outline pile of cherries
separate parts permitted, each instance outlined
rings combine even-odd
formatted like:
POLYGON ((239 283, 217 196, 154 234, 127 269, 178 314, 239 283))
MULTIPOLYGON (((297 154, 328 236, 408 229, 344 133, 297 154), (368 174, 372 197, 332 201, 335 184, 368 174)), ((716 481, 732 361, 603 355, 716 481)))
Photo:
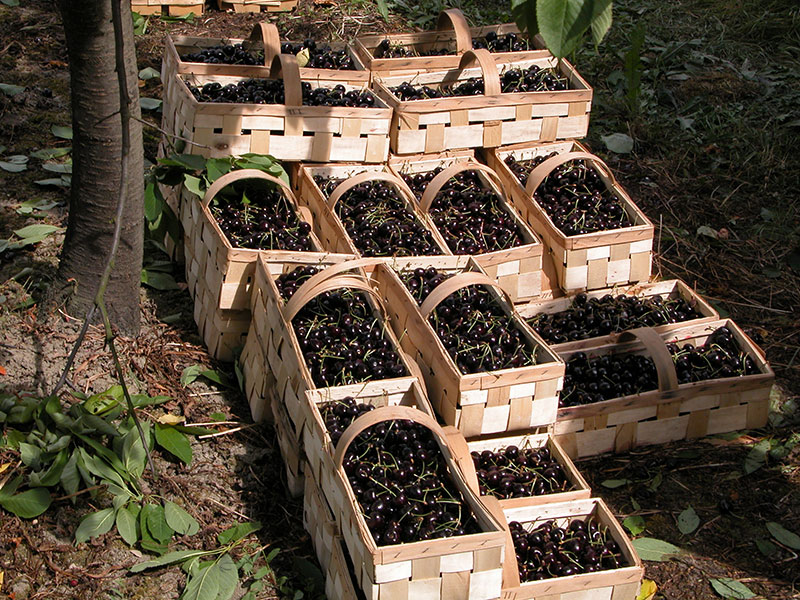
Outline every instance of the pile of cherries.
MULTIPOLYGON (((375 316, 363 293, 344 288, 337 290, 324 292, 308 302, 291 321, 304 358, 315 384, 321 387, 352 384, 373 380, 407 376, 406 370, 390 339, 385 334, 384 324, 375 316)), ((297 268, 276 278, 276 284, 283 298, 288 301, 304 281, 320 270, 315 267, 306 266, 297 268)))
POLYGON ((478 478, 480 494, 493 496, 503 499, 535 496, 568 491, 574 487, 568 479, 563 467, 554 459, 546 446, 521 448, 511 445, 497 451, 485 450, 481 452, 473 451, 471 454, 478 478))
MULTIPOLYGON (((303 43, 297 43, 285 42, 281 43, 281 53, 295 55, 304 50, 308 50, 309 61, 305 67, 339 70, 354 70, 356 66, 352 58, 345 49, 339 50, 334 50, 327 45, 318 46, 314 39, 306 39, 303 43)), ((200 63, 242 65, 264 65, 263 52, 251 52, 241 43, 235 44, 223 44, 203 49, 193 53, 189 53, 181 56, 181 61, 200 63)))
MULTIPOLYGON (((348 190, 338 201, 334 208, 353 243, 363 256, 413 256, 440 255, 444 253, 435 242, 431 233, 407 206, 405 201, 394 186, 384 181, 373 181, 362 183, 348 190)), ((315 180, 325 194, 329 195, 341 180, 332 180, 317 176, 315 180)))
MULTIPOLYGON (((495 32, 489 32, 483 37, 472 38, 472 48, 477 49, 487 49, 491 52, 525 51, 531 49, 528 40, 513 32, 499 35, 495 32)), ((409 48, 401 43, 392 43, 388 38, 381 41, 375 49, 373 55, 377 58, 397 58, 415 56, 429 56, 454 55, 456 51, 447 47, 422 49, 409 48)))
MULTIPOLYGON (((449 248, 454 254, 476 255, 525 245, 521 230, 511 214, 502 206, 502 198, 482 182, 476 171, 465 171, 457 174, 442 187, 430 207, 432 220, 442 234, 449 248)), ((443 168, 438 167, 432 171, 402 176, 419 199, 428 184, 443 168)))
POLYGON ((395 420, 376 424, 362 432, 346 450, 343 466, 372 536, 378 546, 390 545, 476 533, 480 532, 479 525, 455 484, 451 473, 431 432, 426 427, 409 420, 395 420))
POLYGON ((619 568, 625 565, 620 547, 611 535, 608 528, 590 517, 585 519, 574 518, 565 529, 553 521, 547 521, 528 532, 519 522, 513 521, 508 524, 516 553, 520 582, 526 582, 619 568))
POLYGON ((530 318, 527 322, 549 343, 556 344, 602 336, 640 327, 650 327, 686 321, 702 317, 687 300, 681 297, 671 298, 658 295, 643 297, 607 294, 601 297, 590 298, 584 293, 576 295, 568 309, 554 313, 541 313, 530 318))
MULTIPOLYGON (((428 318, 431 325, 461 373, 467 374, 534 365, 536 350, 487 289, 479 285, 472 285, 454 292, 439 304, 428 318)), ((426 290, 431 290, 448 277, 431 267, 426 269, 418 268, 400 275, 402 281, 415 299, 422 303, 427 296, 426 290)))
MULTIPOLYGON (((262 79, 246 79, 224 85, 218 82, 210 82, 198 87, 188 84, 189 90, 198 102, 262 104, 285 104, 284 80, 262 79)), ((376 98, 368 90, 348 90, 341 83, 331 88, 312 88, 310 83, 303 81, 301 85, 302 89, 302 104, 308 106, 320 106, 362 108, 374 108, 376 98)))
MULTIPOLYGON (((567 162, 557 167, 548 175, 534 192, 533 199, 542 207, 558 229, 566 236, 580 235, 595 232, 629 227, 633 225, 620 198, 612 191, 608 189, 597 171, 584 160, 580 159, 567 162)), ((505 159, 505 163, 524 186, 531 171, 545 160, 558 153, 552 153, 546 156, 540 156, 530 160, 518 161, 511 154, 505 159)))
MULTIPOLYGON (((585 352, 577 352, 567 361, 564 385, 560 399, 560 406, 565 407, 597 402, 658 389, 658 376, 654 362, 648 357, 630 353, 605 355, 589 358, 585 352)), ((680 345, 676 343, 666 344, 675 366, 679 384, 756 374, 760 372, 753 358, 741 350, 729 328, 723 326, 715 330, 702 345, 696 346, 690 342, 680 345)))
POLYGON ((340 400, 326 402, 319 405, 319 410, 334 448, 344 432, 353 421, 364 413, 374 410, 375 406, 369 404, 357 403, 351 395, 340 400))
POLYGON ((217 196, 210 207, 211 212, 225 236, 234 247, 261 250, 313 251, 314 247, 310 236, 311 226, 297 217, 294 208, 286 197, 278 190, 250 182, 243 182, 243 184, 233 184, 229 189, 236 192, 217 196))

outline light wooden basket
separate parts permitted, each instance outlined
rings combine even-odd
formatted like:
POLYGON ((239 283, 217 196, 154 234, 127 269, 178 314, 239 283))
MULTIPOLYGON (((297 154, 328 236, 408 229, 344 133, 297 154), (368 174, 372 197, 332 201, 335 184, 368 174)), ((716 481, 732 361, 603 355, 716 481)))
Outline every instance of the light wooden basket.
MULTIPOLYGON (((271 68, 250 67, 262 78, 280 78, 284 80, 287 98, 286 104, 201 103, 197 101, 188 88, 187 82, 199 86, 215 81, 225 85, 242 79, 226 75, 175 74, 172 81, 165 82, 162 128, 168 135, 176 135, 191 141, 186 150, 191 153, 217 157, 248 153, 269 154, 280 160, 335 161, 384 162, 388 156, 388 139, 392 110, 377 96, 373 108, 302 106, 301 77, 295 56, 280 54, 273 59, 271 68)), ((349 90, 365 88, 363 80, 343 82, 339 71, 335 80, 315 79, 311 84, 319 86, 342 84, 349 90)))
POLYGON ((310 536, 315 553, 324 573, 328 572, 333 555, 337 550, 336 546, 341 543, 341 536, 333 514, 325 499, 319 484, 310 472, 305 472, 305 485, 303 495, 303 526, 310 536))
POLYGON ((371 276, 375 279, 390 311, 391 323, 406 351, 416 360, 423 372, 432 405, 446 424, 456 426, 468 440, 477 436, 523 430, 552 424, 555 420, 559 392, 563 384, 565 364, 513 310, 513 306, 502 288, 484 274, 471 269, 458 274, 444 282, 433 291, 420 307, 412 297, 394 270, 387 265, 379 265, 371 276), (537 363, 530 366, 464 375, 458 368, 426 318, 439 303, 455 291, 470 285, 486 285, 492 296, 536 351, 537 363))
MULTIPOLYGON (((571 457, 586 457, 608 452, 624 452, 641 445, 657 444, 750 428, 763 427, 768 421, 770 391, 774 380, 774 374, 761 350, 732 320, 724 319, 673 330, 659 335, 650 328, 633 330, 620 335, 620 342, 585 350, 589 356, 627 352, 644 353, 654 359, 659 375, 659 389, 638 394, 586 405, 560 408, 552 433, 571 457), (745 376, 678 384, 671 356, 666 348, 666 343, 676 342, 680 345, 690 341, 696 345, 701 345, 712 332, 723 325, 731 330, 741 351, 751 356, 761 373, 745 376), (626 341, 636 338, 635 342, 626 341)), ((565 352, 561 356, 567 361, 573 352, 565 352)))
POLYGON ((489 52, 483 49, 467 51, 463 54, 457 69, 416 74, 412 84, 435 86, 483 76, 486 93, 474 96, 402 101, 389 89, 409 80, 408 76, 373 77, 373 89, 394 111, 390 135, 392 151, 399 154, 432 153, 465 148, 488 148, 523 142, 541 142, 584 137, 587 132, 593 91, 567 61, 557 61, 552 57, 503 63, 502 68, 526 68, 534 64, 543 68, 555 68, 569 81, 570 89, 551 92, 502 93, 497 65, 489 52), (475 62, 479 63, 480 68, 466 68, 475 62))
POLYGON ((296 438, 294 428, 285 405, 279 396, 275 395, 274 390, 268 396, 276 438, 285 469, 287 487, 290 497, 299 497, 304 493, 305 483, 305 455, 296 438))
POLYGON ((325 574, 325 593, 328 600, 362 600, 365 596, 354 579, 354 567, 349 560, 342 536, 338 536, 334 542, 330 561, 325 574))
POLYGON ((335 488, 325 490, 326 494, 340 497, 331 505, 344 507, 340 516, 340 526, 347 550, 356 568, 356 579, 368 599, 388 598, 394 600, 418 598, 469 598, 475 600, 488 600, 500 597, 506 538, 501 522, 487 510, 462 477, 447 440, 447 435, 434 420, 418 410, 399 405, 373 410, 358 417, 345 432, 337 445, 334 459, 337 475, 335 488), (432 432, 442 452, 442 459, 446 461, 453 481, 481 527, 482 533, 386 546, 376 546, 348 481, 342 462, 351 441, 363 430, 377 423, 397 419, 410 420, 425 426, 432 432))
POLYGON ((398 176, 428 172, 440 167, 444 168, 428 185, 418 201, 420 210, 436 228, 430 215, 430 209, 438 193, 451 177, 462 171, 473 171, 477 173, 484 187, 494 192, 500 198, 499 207, 511 215, 522 235, 524 243, 512 248, 474 255, 475 259, 489 277, 495 280, 509 295, 514 303, 523 302, 539 296, 542 291, 542 263, 543 245, 536 235, 521 218, 513 206, 503 183, 491 169, 469 158, 446 157, 442 158, 433 157, 428 159, 401 161, 396 158, 390 162, 390 167, 398 176))
POLYGON ((202 15, 204 11, 204 2, 196 0, 131 0, 131 10, 142 15, 149 15, 166 13, 172 16, 183 16, 192 13, 196 15, 202 15))
MULTIPOLYGON (((484 36, 490 31, 498 34, 515 33, 527 38, 527 34, 520 34, 519 28, 515 24, 511 23, 469 28, 463 13, 457 9, 448 9, 440 13, 436 30, 429 32, 359 36, 354 41, 355 50, 370 71, 382 77, 458 68, 461 53, 472 49, 472 37, 484 36), (375 58, 376 47, 385 39, 389 39, 392 44, 400 44, 414 51, 425 51, 433 49, 449 48, 454 54, 431 56, 415 56, 392 58, 375 58)), ((550 57, 550 53, 545 48, 543 40, 538 36, 534 36, 533 49, 525 51, 492 53, 492 57, 498 62, 550 57)))
POLYGON ((217 5, 220 10, 231 10, 235 13, 280 12, 285 12, 292 11, 297 5, 299 0, 217 0, 217 5))
POLYGON ((615 285, 647 281, 651 275, 654 226, 618 183, 606 165, 577 141, 555 144, 523 145, 486 152, 487 164, 496 171, 506 183, 517 208, 534 231, 539 234, 551 253, 561 288, 566 291, 605 288, 615 285), (532 198, 533 192, 552 169, 571 159, 583 159, 589 161, 598 172, 608 188, 619 197, 633 225, 629 227, 568 237, 560 231, 542 208, 532 198), (560 155, 547 160, 532 171, 524 187, 505 163, 505 158, 511 154, 518 160, 526 160, 538 156, 545 156, 555 151, 560 155))
MULTIPOLYGON (((565 527, 576 518, 585 519, 592 516, 599 524, 608 527, 610 534, 619 546, 626 565, 620 568, 520 583, 516 556, 509 533, 507 559, 504 565, 503 600, 635 600, 637 596, 644 573, 642 562, 622 528, 601 498, 591 498, 535 506, 509 507, 502 510, 506 523, 516 521, 529 530, 544 522, 554 520, 560 527, 565 527)), ((495 499, 484 501, 494 512, 499 508, 495 499)))
MULTIPOLYGON (((402 180, 388 171, 385 166, 369 165, 302 165, 297 179, 299 199, 310 211, 315 224, 315 233, 325 248, 331 251, 362 255, 347 233, 345 226, 335 211, 335 205, 348 190, 362 182, 371 181, 385 181, 396 190, 406 207, 431 234, 442 255, 451 254, 439 232, 427 218, 421 214, 414 195, 402 180), (315 176, 331 177, 343 180, 327 197, 314 180, 315 176)), ((386 256, 385 260, 392 260, 392 256, 386 256)))
MULTIPOLYGON (((635 284, 591 291, 586 293, 587 298, 601 298, 607 294, 633 296, 643 298, 651 298, 657 296, 667 299, 683 298, 701 314, 700 318, 683 322, 666 324, 652 327, 658 333, 665 333, 691 325, 706 323, 719 319, 719 314, 713 307, 691 288, 680 280, 667 280, 656 282, 635 284)), ((572 305, 576 294, 548 300, 535 300, 526 304, 520 304, 515 307, 520 315, 527 320, 544 313, 549 314, 564 311, 572 305)), ((609 335, 549 345, 557 354, 614 343, 613 335, 609 335)))

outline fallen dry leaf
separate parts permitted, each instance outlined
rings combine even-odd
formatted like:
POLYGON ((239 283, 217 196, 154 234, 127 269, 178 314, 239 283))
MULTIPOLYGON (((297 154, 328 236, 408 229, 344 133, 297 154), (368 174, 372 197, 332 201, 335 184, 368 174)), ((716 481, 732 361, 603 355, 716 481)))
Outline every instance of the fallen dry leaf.
POLYGON ((6 369, 1 365, 0 366, 0 375, 6 375, 7 373, 6 369))
POLYGON ((178 415, 169 414, 165 414, 158 418, 158 422, 163 424, 172 425, 176 425, 185 422, 185 417, 178 415))

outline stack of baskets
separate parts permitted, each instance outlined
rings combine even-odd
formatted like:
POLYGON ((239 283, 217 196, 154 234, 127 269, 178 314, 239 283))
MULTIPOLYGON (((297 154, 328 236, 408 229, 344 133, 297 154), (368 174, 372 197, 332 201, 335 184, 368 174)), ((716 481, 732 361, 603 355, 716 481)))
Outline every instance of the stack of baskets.
MULTIPOLYGON (((283 53, 275 27, 260 25, 242 46, 260 52, 262 66, 189 63, 186 54, 224 42, 199 38, 168 39, 164 65, 164 130, 190 141, 189 152, 207 157, 260 152, 287 162, 290 184, 258 171, 235 171, 217 179, 202 196, 180 189, 171 192, 183 225, 187 280, 195 302, 195 318, 212 355, 232 361, 238 348, 253 418, 273 420, 291 494, 304 496, 304 521, 324 571, 329 598, 504 598, 635 599, 643 567, 618 523, 578 473, 570 459, 765 424, 773 374, 762 352, 735 323, 721 318, 692 288, 679 281, 651 282, 654 227, 602 161, 577 140, 586 135, 593 91, 567 61, 559 61, 509 25, 470 29, 458 10, 442 13, 438 32, 360 38, 349 51, 357 70, 306 69, 283 53), (398 540, 376 532, 379 493, 365 504, 361 482, 377 474, 359 473, 347 449, 399 424, 417 428, 432 440, 425 452, 444 474, 474 530, 449 532, 445 537, 398 540), (210 210, 228 185, 250 179, 271 185, 310 232, 307 251, 234 247, 210 210), (615 568, 525 581, 526 566, 518 565, 511 528, 583 528, 578 519, 602 529, 615 553, 615 568), (629 353, 652 359, 659 389, 575 406, 560 406, 569 362, 629 353), (546 207, 545 182, 569 185, 572 164, 591 173, 595 184, 618 199, 624 226, 566 233, 546 207), (504 323, 483 353, 502 355, 511 338, 523 345, 526 359, 469 373, 446 329, 463 325, 468 313, 438 311, 464 290, 483 290, 476 319, 492 313, 504 323), (479 198, 489 198, 520 236, 516 244, 461 254, 436 211, 468 180, 469 208, 455 220, 471 221, 479 198), (716 379, 681 383, 672 355, 680 345, 718 341, 720 326, 748 369, 716 379), (487 476, 486 460, 513 460, 522 451, 542 452, 564 477, 562 487, 546 490, 497 488, 487 476), (224 84, 245 78, 282 78, 286 104, 199 102, 187 85, 224 84), (543 318, 574 331, 590 306, 615 298, 648 303, 654 313, 673 301, 686 308, 687 322, 630 309, 644 320, 627 324, 628 315, 597 319, 588 336, 553 334, 543 318), (425 252, 410 252, 400 236, 379 251, 352 227, 353 215, 365 222, 389 205, 411 229, 429 237, 425 252), (373 91, 374 106, 359 108, 304 106, 301 84, 373 91), (502 92, 501 75, 534 65, 562 79, 566 90, 502 92), (395 89, 408 81, 431 88, 482 80, 484 94, 404 100, 395 89), (525 43, 494 54, 480 44, 506 34, 525 43), (391 368, 370 357, 378 348, 394 356, 391 368), (416 295, 422 276, 438 278, 424 296, 416 295), (384 58, 375 53, 402 46, 407 56, 384 58), (330 411, 350 419, 332 431, 330 411), (362 323, 369 323, 366 341, 352 340, 362 323), (357 327, 348 312, 358 303, 357 327)), ((376 239, 395 230, 377 223, 365 235, 376 239)), ((574 210, 585 211, 592 194, 576 198, 574 210)), ((397 482, 417 475, 392 473, 397 482)))

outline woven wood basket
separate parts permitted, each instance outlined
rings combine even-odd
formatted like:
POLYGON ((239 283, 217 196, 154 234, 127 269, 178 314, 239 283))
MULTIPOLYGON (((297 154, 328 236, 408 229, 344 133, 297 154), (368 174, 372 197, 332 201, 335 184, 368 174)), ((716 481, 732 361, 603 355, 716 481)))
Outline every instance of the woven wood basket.
POLYGON ((347 553, 342 536, 338 536, 334 542, 330 561, 325 574, 325 593, 328 600, 358 600, 363 599, 364 595, 354 578, 355 571, 347 553))
MULTIPOLYGON (((512 549, 513 545, 509 534, 508 541, 507 559, 504 565, 503 600, 636 600, 644 572, 642 562, 619 523, 601 498, 591 498, 534 506, 502 508, 506 523, 517 521, 528 531, 551 519, 563 528, 576 518, 584 519, 591 517, 598 523, 607 527, 612 537, 620 547, 625 566, 615 569, 520 583, 516 554, 512 549)), ((500 508, 495 499, 485 501, 486 505, 494 512, 500 508)))
POLYGON ((285 405, 280 398, 273 391, 269 396, 273 424, 280 453, 284 463, 287 487, 290 497, 300 497, 304 492, 305 484, 305 456, 295 437, 294 428, 285 405))
MULTIPOLYGON (((473 48, 472 37, 484 37, 490 31, 499 34, 514 33, 525 39, 527 34, 520 34, 518 27, 512 23, 469 28, 463 13, 457 9, 448 9, 440 13, 437 30, 429 32, 365 36, 357 37, 354 43, 355 50, 370 71, 382 77, 457 68, 459 64, 460 55, 473 48), (412 56, 396 58, 375 58, 376 47, 386 38, 393 44, 401 44, 413 52, 422 52, 434 49, 446 48, 454 53, 450 55, 428 56, 412 56)), ((550 57, 550 53, 545 49, 544 42, 539 36, 535 36, 533 43, 534 48, 527 51, 491 53, 496 62, 502 62, 550 57)))
POLYGON ((506 183, 517 208, 525 220, 542 239, 552 255, 560 287, 566 291, 602 288, 648 280, 651 274, 654 226, 617 182, 605 163, 576 141, 558 144, 519 146, 486 152, 487 164, 496 171, 506 183), (531 199, 533 192, 552 169, 571 159, 586 159, 599 172, 608 189, 613 191, 620 199, 633 226, 619 229, 572 236, 563 235, 540 205, 531 199), (504 162, 507 156, 512 155, 518 160, 526 160, 538 156, 546 155, 556 152, 560 155, 547 160, 532 171, 524 187, 504 162))
POLYGON ((204 6, 204 2, 198 2, 198 0, 131 0, 131 10, 142 15, 149 15, 165 13, 171 16, 183 16, 192 13, 199 15, 203 14, 204 6))
POLYGON ((297 5, 299 0, 217 0, 217 5, 220 10, 231 10, 236 13, 273 12, 285 12, 292 11, 297 5))
POLYGON ((487 510, 461 476, 445 433, 434 420, 418 410, 407 407, 393 406, 370 411, 357 418, 344 433, 337 446, 334 461, 338 474, 335 488, 325 490, 326 496, 340 496, 332 505, 345 507, 339 517, 343 537, 352 562, 356 567, 356 579, 368 599, 388 598, 392 600, 426 598, 470 598, 476 600, 486 600, 500 597, 506 538, 501 522, 487 510), (413 420, 431 430, 442 452, 442 459, 446 461, 453 481, 472 511, 481 528, 481 533, 386 546, 376 546, 348 481, 346 473, 341 465, 350 442, 363 430, 377 423, 397 419, 413 420))
MULTIPOLYGON (((224 84, 237 82, 242 78, 223 75, 175 75, 171 82, 165 82, 166 95, 163 107, 162 129, 169 135, 176 135, 191 141, 187 152, 216 157, 248 153, 269 154, 279 160, 383 162, 388 158, 388 137, 392 112, 381 99, 376 97, 374 108, 327 107, 302 105, 301 77, 295 56, 281 54, 274 57, 271 69, 254 67, 262 78, 282 78, 286 87, 287 103, 282 105, 223 103, 199 103, 187 88, 187 82, 197 86, 214 81, 224 84)), ((352 81, 313 79, 312 85, 325 87, 342 83, 347 90, 364 89, 363 79, 352 81)))
POLYGON ((333 514, 325 499, 319 484, 315 478, 307 471, 305 477, 305 485, 303 495, 303 526, 310 536, 315 553, 324 573, 328 572, 333 555, 341 541, 340 533, 333 514))
MULTIPOLYGON (((720 315, 709 303, 682 281, 678 280, 663 281, 616 287, 586 292, 587 299, 600 298, 608 294, 634 296, 644 299, 659 296, 666 300, 682 298, 703 316, 689 321, 660 325, 652 328, 658 333, 665 333, 691 325, 695 325, 718 320, 720 315)), ((528 320, 540 314, 550 314, 564 311, 572 305, 575 295, 555 299, 534 301, 515 307, 522 317, 528 320)), ((557 354, 614 343, 614 338, 610 335, 581 340, 549 345, 557 354)))
POLYGON ((395 271, 386 265, 379 265, 373 275, 390 311, 391 323, 405 349, 417 362, 423 371, 432 405, 446 424, 456 426, 467 439, 483 435, 523 430, 551 424, 555 421, 559 391, 563 384, 564 364, 513 310, 513 306, 504 291, 483 273, 465 271, 445 281, 432 292, 420 307, 412 297, 395 271), (463 375, 426 318, 442 300, 459 289, 475 284, 488 286, 491 295, 536 350, 537 365, 463 375))
MULTIPOLYGON (((657 444, 750 428, 760 428, 767 424, 770 392, 775 375, 761 350, 732 320, 725 319, 698 325, 691 325, 659 335, 651 329, 636 329, 620 335, 620 343, 601 346, 586 351, 589 356, 625 352, 644 353, 654 359, 659 372, 659 386, 658 390, 587 405, 560 408, 552 433, 572 458, 591 456, 607 452, 624 452, 641 445, 657 444), (761 373, 678 385, 673 363, 665 344, 670 342, 702 344, 713 331, 724 325, 730 329, 741 350, 751 356, 761 373)), ((572 351, 561 355, 567 361, 572 351)))
POLYGON ((473 171, 477 173, 485 189, 491 190, 501 199, 500 206, 514 219, 525 243, 512 248, 474 255, 475 259, 489 277, 495 280, 509 295, 514 303, 522 302, 540 296, 542 289, 542 263, 543 245, 534 232, 527 226, 511 203, 504 184, 491 169, 468 158, 446 157, 448 158, 432 158, 420 161, 407 161, 401 162, 396 159, 390 163, 390 167, 398 176, 432 171, 438 167, 444 168, 427 186, 423 194, 418 199, 420 211, 432 222, 430 209, 438 194, 451 177, 463 171, 473 171))
POLYGON ((409 101, 402 101, 389 90, 407 80, 408 76, 373 77, 373 88, 394 110, 390 136, 392 151, 398 154, 433 153, 464 148, 491 148, 507 144, 526 142, 541 142, 584 137, 587 132, 593 91, 567 61, 558 62, 552 57, 503 63, 502 68, 526 68, 534 64, 543 68, 554 68, 569 81, 570 89, 551 92, 502 93, 497 65, 489 52, 482 49, 468 51, 463 54, 457 69, 416 74, 413 78, 413 84, 437 86, 442 83, 451 83, 474 77, 483 77, 486 88, 486 94, 467 97, 455 97, 409 101), (476 61, 481 68, 467 68, 476 61))
MULTIPOLYGON (((527 448, 536 449, 546 447, 550 452, 551 456, 563 469, 571 488, 566 491, 549 493, 537 496, 502 499, 498 499, 501 508, 517 508, 569 501, 588 499, 591 495, 591 488, 572 461, 552 435, 544 433, 497 437, 466 442, 469 452, 480 452, 488 450, 494 452, 500 452, 511 446, 515 446, 521 450, 527 448)), ((472 460, 469 460, 463 470, 466 479, 478 493, 478 479, 472 460)), ((455 445, 459 441, 451 439, 451 443, 455 445)))
MULTIPOLYGON (((363 182, 372 181, 385 181, 396 190, 398 195, 404 202, 405 206, 431 234, 442 255, 450 254, 444 241, 429 219, 421 214, 413 194, 401 179, 387 171, 385 166, 357 165, 302 165, 297 179, 299 201, 309 209, 315 224, 315 233, 325 248, 331 251, 348 253, 361 256, 361 253, 347 233, 345 226, 335 211, 336 204, 349 189, 363 182), (327 196, 314 180, 315 175, 344 180, 327 196)), ((385 260, 393 260, 389 255, 385 260)))

